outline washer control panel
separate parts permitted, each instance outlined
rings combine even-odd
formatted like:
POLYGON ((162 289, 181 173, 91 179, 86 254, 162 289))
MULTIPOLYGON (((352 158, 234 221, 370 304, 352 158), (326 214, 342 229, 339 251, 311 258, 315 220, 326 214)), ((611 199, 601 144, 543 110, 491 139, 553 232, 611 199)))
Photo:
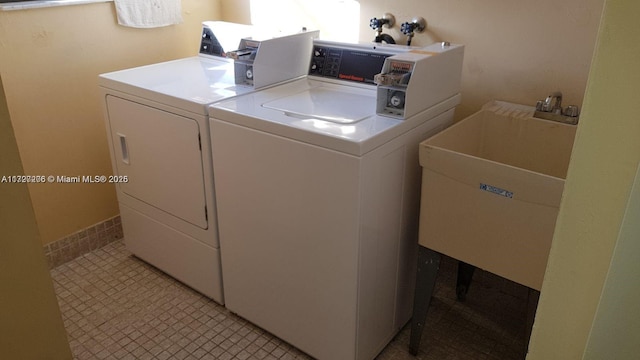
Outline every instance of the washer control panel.
POLYGON ((315 44, 313 50, 309 71, 309 75, 319 76, 323 77, 362 83, 374 84, 374 76, 379 73, 383 66, 385 59, 394 54, 381 51, 370 50, 370 51, 353 49, 342 47, 334 47, 326 45, 319 45, 315 44))
POLYGON ((212 29, 207 26, 203 26, 199 53, 201 54, 215 56, 224 57, 225 55, 224 49, 214 34, 212 29))

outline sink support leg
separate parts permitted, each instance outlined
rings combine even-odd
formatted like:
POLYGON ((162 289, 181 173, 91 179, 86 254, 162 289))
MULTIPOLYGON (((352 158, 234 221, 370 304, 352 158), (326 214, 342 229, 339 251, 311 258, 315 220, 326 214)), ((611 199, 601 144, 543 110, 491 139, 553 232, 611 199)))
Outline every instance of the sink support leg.
POLYGON ((423 246, 419 246, 417 272, 416 287, 413 308, 413 313, 410 338, 409 350, 412 355, 417 355, 420 345, 421 338, 424 328, 426 317, 433 292, 439 267, 440 259, 440 254, 423 246))
POLYGON ((465 262, 459 261, 458 264, 457 280, 456 287, 456 292, 457 300, 462 302, 466 300, 466 296, 470 286, 474 272, 476 267, 465 262))
POLYGON ((540 292, 536 290, 529 288, 528 291, 527 307, 527 311, 525 347, 524 351, 525 357, 528 352, 528 348, 536 313, 540 294, 540 292))

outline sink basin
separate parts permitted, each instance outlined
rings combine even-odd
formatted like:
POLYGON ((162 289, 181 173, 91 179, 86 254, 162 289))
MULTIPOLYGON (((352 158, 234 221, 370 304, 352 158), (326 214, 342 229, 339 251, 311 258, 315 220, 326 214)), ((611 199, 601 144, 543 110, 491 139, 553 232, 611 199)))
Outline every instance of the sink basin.
POLYGON ((492 102, 485 105, 481 110, 420 144, 420 162, 423 169, 419 242, 423 246, 486 270, 537 290, 541 287, 576 130, 575 126, 532 117, 536 108, 503 102, 492 102))

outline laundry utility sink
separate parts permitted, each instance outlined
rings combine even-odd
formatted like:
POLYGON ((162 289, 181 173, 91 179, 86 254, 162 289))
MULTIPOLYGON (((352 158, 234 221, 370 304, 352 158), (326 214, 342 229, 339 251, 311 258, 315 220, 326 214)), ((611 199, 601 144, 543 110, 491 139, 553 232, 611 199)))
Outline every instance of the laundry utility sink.
POLYGON ((536 290, 540 289, 542 282, 577 126, 534 118, 534 107, 495 101, 487 104, 481 110, 420 144, 420 163, 423 169, 419 243, 423 246, 486 270, 536 290))

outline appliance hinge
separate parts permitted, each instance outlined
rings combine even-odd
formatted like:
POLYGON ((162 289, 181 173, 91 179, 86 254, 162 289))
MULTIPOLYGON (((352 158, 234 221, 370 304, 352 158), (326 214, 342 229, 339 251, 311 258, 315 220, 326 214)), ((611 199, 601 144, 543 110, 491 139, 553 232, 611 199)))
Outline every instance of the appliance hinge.
POLYGON ((202 150, 201 137, 199 133, 198 136, 199 148, 201 152, 202 150))
POLYGON ((204 208, 205 212, 205 219, 208 223, 208 210, 206 204, 205 206, 205 210, 204 208))

